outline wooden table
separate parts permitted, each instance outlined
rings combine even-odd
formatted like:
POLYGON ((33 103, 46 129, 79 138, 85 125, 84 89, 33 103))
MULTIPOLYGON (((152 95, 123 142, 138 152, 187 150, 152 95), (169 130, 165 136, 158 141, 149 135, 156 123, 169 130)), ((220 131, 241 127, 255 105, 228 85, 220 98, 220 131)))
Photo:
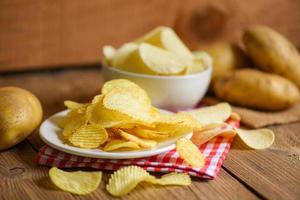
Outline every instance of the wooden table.
MULTIPOLYGON (((216 179, 211 181, 201 180, 195 178, 190 186, 186 187, 157 187, 146 185, 141 185, 127 196, 122 197, 122 199, 190 199, 188 200, 198 199, 300 199, 300 122, 296 123, 270 127, 276 133, 276 139, 275 143, 271 148, 261 151, 243 150, 237 141, 233 146, 216 179)), ((37 165, 34 160, 39 149, 43 144, 39 137, 37 131, 33 135, 23 142, 10 149, 0 153, 0 199, 97 199, 115 199, 105 191, 105 185, 111 172, 105 172, 100 186, 95 193, 85 196, 76 196, 56 189, 51 183, 48 177, 48 167, 37 165)), ((67 99, 82 101, 86 101, 99 92, 102 82, 101 72, 99 66, 92 66, 76 69, 0 74, 0 86, 11 85, 19 86, 28 89, 37 95, 42 103, 44 111, 44 118, 58 111, 63 109, 63 101, 67 99)))

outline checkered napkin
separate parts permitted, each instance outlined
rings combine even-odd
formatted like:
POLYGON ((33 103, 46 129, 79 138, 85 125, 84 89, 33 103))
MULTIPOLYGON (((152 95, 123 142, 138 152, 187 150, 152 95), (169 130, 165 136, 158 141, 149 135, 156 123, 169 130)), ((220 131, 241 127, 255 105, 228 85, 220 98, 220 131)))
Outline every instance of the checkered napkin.
MULTIPOLYGON (((175 150, 173 150, 153 156, 149 157, 133 159, 110 159, 90 158, 68 154, 57 150, 47 146, 42 147, 36 159, 38 164, 50 166, 55 166, 60 168, 81 167, 85 167, 104 170, 116 170, 124 166, 133 165, 137 165, 148 171, 155 172, 181 172, 188 173, 189 175, 208 179, 212 179, 216 177, 219 170, 220 170, 222 163, 229 151, 233 138, 217 137, 200 146, 199 148, 206 158, 205 166, 201 168, 196 168, 186 165, 175 150)), ((239 127, 239 122, 233 122, 227 119, 227 124, 218 128, 231 130, 235 127, 239 127)))

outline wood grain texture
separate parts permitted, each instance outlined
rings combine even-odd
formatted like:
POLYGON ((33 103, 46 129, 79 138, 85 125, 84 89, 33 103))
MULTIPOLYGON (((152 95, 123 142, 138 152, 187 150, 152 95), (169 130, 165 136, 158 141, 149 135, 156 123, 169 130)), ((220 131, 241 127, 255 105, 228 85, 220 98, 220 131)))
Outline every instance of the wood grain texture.
POLYGON ((134 39, 159 25, 173 26, 183 39, 191 48, 197 48, 202 45, 214 42, 218 40, 226 40, 239 42, 242 30, 249 25, 262 24, 268 25, 277 30, 288 38, 295 44, 300 46, 299 34, 300 30, 300 0, 254 0, 250 1, 226 0, 188 0, 184 1, 176 0, 167 0, 163 1, 157 0, 91 0, 84 3, 79 0, 70 0, 64 1, 54 0, 50 1, 42 0, 38 1, 32 0, 0 0, 0 24, 2 28, 0 32, 0 71, 9 71, 29 69, 61 67, 66 64, 75 64, 98 63, 102 56, 101 49, 103 45, 111 44, 116 46, 134 39))
POLYGON ((267 199, 300 199, 300 123, 291 124, 271 127, 275 134, 276 135, 275 142, 272 147, 266 150, 257 151, 251 150, 244 150, 239 140, 237 141, 231 150, 226 160, 223 165, 226 170, 228 170, 246 184, 267 199))
MULTIPOLYGON (((11 149, 0 153, 0 176, 1 180, 0 185, 0 199, 6 200, 17 199, 42 199, 46 200, 59 199, 89 199, 93 200, 100 199, 116 199, 108 194, 105 189, 105 186, 111 173, 112 172, 105 172, 99 187, 95 192, 85 196, 72 195, 57 189, 51 182, 48 176, 48 167, 39 166, 34 163, 34 160, 36 153, 27 142, 24 142, 11 149)), ((156 199, 192 199, 190 200, 203 199, 257 199, 255 196, 236 180, 223 170, 221 170, 219 177, 213 181, 203 181, 195 180, 191 186, 185 187, 156 187, 151 185, 143 184, 137 187, 134 191, 120 199, 128 200, 143 199, 147 200, 156 199), (237 193, 232 194, 232 191, 240 191, 237 193)))
POLYGON ((178 16, 175 27, 176 30, 189 45, 192 48, 198 48, 202 45, 212 43, 218 40, 226 40, 241 43, 241 34, 243 30, 249 26, 260 24, 269 26, 278 31, 292 41, 295 45, 300 46, 300 40, 299 36, 300 28, 300 1, 296 0, 253 0, 249 1, 229 0, 223 1, 225 0, 186 0, 178 16))
POLYGON ((172 25, 176 16, 177 8, 177 1, 171 0, 162 1, 158 0, 146 1, 148 0, 90 0, 83 3, 79 0, 68 0, 66 1, 54 0, 49 1, 45 0, 38 1, 32 0, 0 0, 0 26, 2 27, 0 33, 0 70, 19 70, 24 68, 29 69, 41 67, 59 67, 59 65, 82 63, 98 63, 102 54, 102 46, 107 44, 118 45, 136 38, 144 33, 161 24, 168 25, 172 25))

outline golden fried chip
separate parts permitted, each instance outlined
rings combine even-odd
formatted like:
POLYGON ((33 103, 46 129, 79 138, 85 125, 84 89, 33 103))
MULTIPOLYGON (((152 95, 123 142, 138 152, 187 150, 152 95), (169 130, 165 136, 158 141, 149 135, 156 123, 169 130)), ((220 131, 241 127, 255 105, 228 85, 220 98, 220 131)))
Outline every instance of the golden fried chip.
POLYGON ((63 130, 62 134, 64 138, 68 139, 77 129, 86 124, 87 124, 87 119, 85 115, 79 114, 75 111, 73 114, 72 111, 67 115, 67 117, 64 121, 63 130))
POLYGON ((151 124, 153 120, 153 113, 151 104, 150 100, 145 100, 149 97, 143 97, 144 93, 145 92, 141 89, 124 90, 120 89, 115 89, 110 92, 106 94, 103 100, 103 104, 105 108, 119 112, 129 116, 134 119, 142 122, 146 124, 151 124))
POLYGON ((143 139, 133 135, 134 134, 131 134, 119 129, 118 132, 124 139, 131 141, 141 146, 142 147, 149 148, 153 147, 158 143, 154 140, 143 139))
POLYGON ((140 147, 137 143, 129 141, 121 140, 113 140, 109 141, 104 147, 103 150, 106 151, 113 151, 121 149, 125 150, 123 149, 131 150, 140 149, 140 147))
POLYGON ((214 128, 198 131, 196 131, 194 132, 192 137, 191 140, 195 145, 199 146, 214 138, 214 137, 221 136, 229 138, 230 137, 234 137, 236 134, 236 130, 234 129, 221 129, 217 127, 214 127, 214 128))
POLYGON ((146 43, 151 44, 169 51, 174 53, 184 58, 188 61, 192 60, 194 57, 192 53, 191 52, 181 40, 172 28, 161 26, 156 28, 144 36, 137 40, 138 43, 146 43))
POLYGON ((199 168, 203 167, 205 163, 205 159, 203 154, 200 151, 197 146, 193 144, 193 142, 188 139, 184 138, 182 138, 178 140, 176 144, 176 150, 180 156, 185 162, 193 167, 195 167, 199 168))
POLYGON ((234 112, 232 112, 230 116, 230 119, 236 121, 240 121, 241 119, 240 115, 238 113, 234 112))
POLYGON ((104 63, 105 64, 108 66, 112 65, 112 60, 113 60, 116 53, 116 49, 112 46, 108 45, 103 47, 104 63))
POLYGON ((67 100, 63 102, 65 103, 64 104, 67 108, 71 110, 75 110, 83 108, 87 106, 87 104, 79 103, 73 101, 67 100))
POLYGON ((203 126, 214 123, 222 123, 227 120, 230 116, 232 111, 231 110, 231 106, 227 103, 219 103, 219 104, 212 106, 205 107, 201 108, 191 111, 187 112, 197 119, 203 126))
POLYGON ((107 185, 106 186, 107 191, 112 195, 115 196, 120 196, 124 195, 128 193, 136 187, 140 182, 145 181, 149 179, 156 179, 147 172, 143 169, 137 166, 127 166, 129 167, 124 167, 113 173, 110 178, 107 185))
POLYGON ((102 144, 107 141, 108 137, 108 135, 106 131, 101 125, 91 124, 90 125, 86 125, 82 126, 73 133, 69 138, 70 143, 75 146, 77 147, 84 148, 96 148, 100 146, 102 144))
POLYGON ((132 124, 136 121, 124 114, 117 111, 108 109, 103 106, 102 102, 98 102, 90 105, 87 109, 87 115, 90 123, 93 124, 97 124, 102 126, 105 128, 109 128, 123 126, 127 125, 132 124))
POLYGON ((174 53, 147 43, 141 43, 136 50, 132 51, 125 59, 121 61, 117 67, 124 70, 136 73, 148 74, 155 75, 179 75, 184 73, 187 67, 191 62, 191 60, 185 58, 174 53))
POLYGON ((275 136, 272 130, 264 128, 265 129, 252 129, 254 130, 237 129, 237 131, 238 135, 243 142, 249 147, 253 149, 265 149, 271 146, 273 143, 275 139, 275 136))
POLYGON ((146 139, 161 140, 166 139, 168 138, 170 133, 166 132, 162 132, 154 130, 145 129, 141 128, 135 128, 131 130, 132 133, 137 136, 142 138, 146 139))
MULTIPOLYGON (((103 95, 104 95, 110 92, 114 89, 129 90, 133 88, 136 89, 140 89, 140 87, 136 84, 133 82, 126 79, 113 79, 113 80, 106 82, 105 83, 102 88, 101 91, 103 95)), ((147 100, 150 100, 148 99, 150 98, 146 97, 147 100)), ((147 94, 142 95, 145 96, 147 96, 147 94)))
POLYGON ((66 172, 59 169, 55 167, 52 167, 49 171, 49 176, 52 182, 61 190, 75 194, 82 195, 88 194, 96 190, 98 187, 102 177, 102 172, 85 172, 81 171, 71 172, 66 172))
POLYGON ((154 179, 150 179, 146 182, 150 182, 154 184, 165 185, 190 185, 191 183, 191 179, 189 175, 184 173, 171 172, 173 173, 166 174, 162 176, 158 179, 159 178, 154 179))
POLYGON ((118 49, 116 50, 114 55, 111 61, 111 65, 116 68, 122 68, 122 67, 126 61, 133 53, 134 52, 138 50, 139 46, 138 44, 131 42, 123 45, 118 49))

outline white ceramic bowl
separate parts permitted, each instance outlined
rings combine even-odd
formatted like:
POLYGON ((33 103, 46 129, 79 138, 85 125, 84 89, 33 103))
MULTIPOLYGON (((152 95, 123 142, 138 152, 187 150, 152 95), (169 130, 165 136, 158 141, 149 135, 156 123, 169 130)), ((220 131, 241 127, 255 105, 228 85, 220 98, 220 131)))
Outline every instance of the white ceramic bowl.
POLYGON ((111 67, 103 66, 103 71, 104 81, 108 81, 114 79, 127 79, 132 81, 136 83, 146 91, 150 97, 154 106, 165 109, 172 110, 181 110, 191 108, 193 107, 202 99, 206 92, 210 83, 212 67, 208 66, 206 70, 199 73, 181 76, 166 76, 150 75, 134 73, 126 71, 111 67))

